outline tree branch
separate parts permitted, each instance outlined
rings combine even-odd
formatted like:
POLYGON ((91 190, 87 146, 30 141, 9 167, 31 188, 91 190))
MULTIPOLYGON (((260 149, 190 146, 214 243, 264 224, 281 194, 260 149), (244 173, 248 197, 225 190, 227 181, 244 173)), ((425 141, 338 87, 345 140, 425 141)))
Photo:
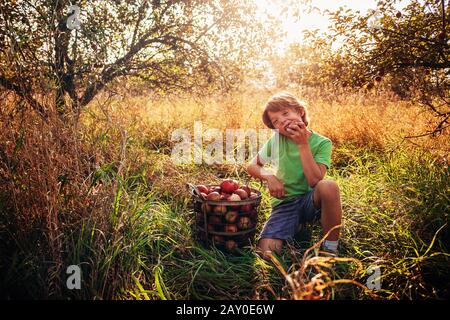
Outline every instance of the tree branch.
POLYGON ((18 85, 13 83, 1 75, 0 76, 0 85, 7 89, 8 90, 15 92, 15 93, 26 101, 27 101, 30 106, 39 114, 46 123, 48 123, 48 115, 43 105, 42 105, 29 94, 33 91, 28 88, 23 88, 18 85))

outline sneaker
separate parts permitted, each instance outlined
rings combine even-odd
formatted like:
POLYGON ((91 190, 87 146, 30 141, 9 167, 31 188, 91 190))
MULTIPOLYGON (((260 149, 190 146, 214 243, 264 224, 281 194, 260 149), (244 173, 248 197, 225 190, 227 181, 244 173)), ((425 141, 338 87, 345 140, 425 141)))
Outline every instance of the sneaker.
POLYGON ((321 252, 325 254, 324 255, 328 256, 332 256, 337 257, 338 255, 338 250, 334 251, 327 248, 325 248, 322 244, 321 248, 321 252))

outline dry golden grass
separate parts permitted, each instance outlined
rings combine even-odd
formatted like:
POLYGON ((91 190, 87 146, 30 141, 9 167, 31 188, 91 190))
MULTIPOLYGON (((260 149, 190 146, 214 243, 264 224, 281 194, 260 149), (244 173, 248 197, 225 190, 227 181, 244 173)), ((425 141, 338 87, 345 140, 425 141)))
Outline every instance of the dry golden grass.
MULTIPOLYGON (((336 144, 348 144, 380 151, 396 148, 401 144, 415 148, 421 148, 431 151, 435 151, 436 155, 445 156, 450 151, 450 144, 445 134, 433 138, 429 136, 413 139, 404 139, 404 137, 422 134, 436 124, 436 120, 423 107, 398 99, 390 93, 382 91, 362 92, 355 93, 342 91, 311 89, 294 89, 289 90, 307 103, 312 129, 328 137, 336 144)), ((262 90, 256 91, 246 90, 228 95, 198 99, 189 97, 166 98, 155 101, 145 97, 124 97, 113 101, 106 111, 113 123, 127 129, 130 135, 142 140, 147 147, 156 150, 164 149, 166 153, 171 149, 170 137, 174 129, 185 128, 193 133, 194 121, 201 121, 203 132, 209 128, 218 128, 224 135, 226 129, 267 129, 262 122, 261 116, 266 100, 278 90, 262 90)), ((95 104, 90 107, 97 109, 95 104)))
POLYGON ((363 270, 362 262, 354 258, 341 258, 332 253, 320 251, 320 255, 314 254, 313 251, 318 249, 332 230, 342 227, 339 225, 334 227, 316 243, 305 251, 301 260, 298 264, 298 269, 288 273, 277 258, 270 251, 268 255, 275 266, 286 279, 289 295, 289 299, 298 300, 329 300, 331 297, 331 288, 344 284, 350 284, 363 289, 366 294, 372 298, 378 298, 376 294, 372 293, 366 286, 357 281, 350 279, 333 279, 332 271, 336 263, 348 263, 356 266, 353 276, 355 279, 363 270))
MULTIPOLYGON (((168 97, 157 100, 151 97, 139 96, 117 96, 113 98, 101 96, 91 104, 82 117, 82 131, 86 139, 98 147, 106 149, 99 154, 113 154, 118 152, 120 141, 126 139, 129 145, 126 150, 127 172, 143 171, 150 188, 163 191, 166 197, 182 198, 188 195, 185 183, 217 183, 223 176, 232 175, 246 177, 243 166, 223 165, 202 165, 200 171, 197 164, 179 165, 172 163, 170 155, 175 143, 170 141, 173 130, 184 128, 190 131, 193 139, 195 121, 201 121, 203 133, 210 128, 218 128, 225 140, 225 129, 251 129, 271 131, 264 127, 261 116, 266 100, 278 90, 268 91, 261 90, 257 91, 245 90, 225 96, 214 96, 201 99, 188 96, 182 97, 168 97)), ((347 144, 367 150, 382 152, 402 147, 421 148, 431 151, 435 150, 436 156, 446 159, 450 148, 449 142, 442 136, 433 139, 426 137, 413 140, 403 139, 407 135, 416 135, 426 131, 430 117, 419 107, 398 99, 386 92, 363 92, 355 93, 313 89, 303 90, 290 90, 307 103, 311 122, 310 127, 333 141, 334 145, 347 144)), ((109 162, 113 159, 103 159, 103 162, 109 162)), ((204 140, 204 147, 210 142, 204 140)))
MULTIPOLYGON (((62 200, 48 198, 61 193, 61 179, 67 178, 80 182, 68 186, 85 189, 90 187, 85 180, 96 170, 106 164, 113 164, 114 168, 122 170, 126 174, 142 170, 150 183, 168 190, 168 194, 185 196, 184 181, 218 181, 217 170, 226 174, 238 173, 241 168, 225 165, 205 166, 203 170, 197 170, 194 165, 177 166, 171 162, 170 153, 173 143, 169 140, 174 129, 185 128, 193 132, 194 121, 201 121, 204 129, 217 128, 224 133, 225 129, 265 129, 261 119, 262 109, 267 98, 276 91, 253 91, 247 90, 226 96, 197 99, 190 97, 167 98, 158 100, 151 100, 146 97, 99 97, 82 114, 79 134, 64 126, 56 116, 51 120, 52 126, 44 125, 35 114, 24 111, 11 117, 13 107, 3 106, 1 138, 4 155, 18 160, 15 170, 23 170, 13 177, 8 163, 2 169, 10 190, 17 190, 16 196, 22 195, 15 203, 20 203, 25 207, 16 209, 31 216, 42 214, 44 206, 51 217, 62 200), (39 192, 40 196, 29 197, 30 189, 39 192)), ((310 127, 328 137, 337 145, 347 143, 364 148, 369 148, 381 151, 397 148, 400 144, 435 152, 437 156, 448 159, 450 143, 445 134, 435 138, 426 137, 404 141, 403 136, 420 134, 428 129, 431 118, 421 107, 399 100, 386 92, 352 93, 311 90, 290 90, 307 103, 311 121, 310 127)), ((46 226, 51 229, 54 223, 49 220, 46 226)), ((79 205, 71 199, 73 208, 79 205)))

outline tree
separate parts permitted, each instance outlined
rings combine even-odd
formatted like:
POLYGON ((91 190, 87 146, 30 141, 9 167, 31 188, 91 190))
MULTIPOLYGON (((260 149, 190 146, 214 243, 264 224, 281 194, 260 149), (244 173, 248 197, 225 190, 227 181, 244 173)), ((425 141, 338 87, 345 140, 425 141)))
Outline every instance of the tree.
POLYGON ((271 64, 276 81, 278 87, 286 87, 292 85, 297 85, 311 87, 322 87, 326 84, 331 84, 336 77, 332 72, 333 70, 326 71, 327 65, 326 63, 331 53, 331 46, 327 42, 316 40, 313 45, 306 45, 298 43, 293 43, 287 47, 282 55, 276 55, 271 58, 271 64))
POLYGON ((377 9, 370 11, 365 14, 342 8, 334 12, 328 12, 332 25, 327 36, 310 34, 312 40, 331 43, 338 40, 342 41, 343 45, 337 50, 327 62, 326 72, 332 72, 337 76, 336 80, 341 84, 356 87, 365 87, 370 90, 376 82, 386 81, 395 92, 404 98, 413 99, 419 102, 434 114, 438 120, 436 126, 425 134, 441 135, 450 125, 450 44, 449 40, 450 30, 450 11, 444 0, 433 1, 411 0, 407 6, 399 12, 395 5, 399 1, 393 0, 380 0, 377 4, 377 9))
POLYGON ((42 102, 42 96, 52 97, 53 104, 62 115, 74 114, 77 119, 80 112, 99 92, 116 79, 127 76, 141 77, 151 89, 168 91, 173 90, 194 90, 214 86, 229 87, 239 80, 235 74, 249 62, 248 56, 260 54, 266 47, 262 23, 250 23, 255 10, 253 1, 232 0, 228 1, 214 0, 125 0, 104 0, 100 1, 88 0, 73 1, 65 0, 8 0, 0 2, 0 85, 18 95, 46 120, 48 111, 42 102), (80 22, 79 29, 74 28, 76 21, 80 22))

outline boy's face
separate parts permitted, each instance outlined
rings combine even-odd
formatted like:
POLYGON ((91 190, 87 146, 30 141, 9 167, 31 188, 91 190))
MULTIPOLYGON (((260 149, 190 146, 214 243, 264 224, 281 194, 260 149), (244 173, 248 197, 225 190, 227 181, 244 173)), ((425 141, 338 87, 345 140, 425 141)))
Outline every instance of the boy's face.
POLYGON ((303 122, 301 114, 297 113, 296 111, 288 108, 282 110, 273 112, 271 111, 268 112, 268 115, 275 129, 278 129, 280 134, 287 136, 290 134, 286 131, 286 129, 289 125, 290 124, 294 122, 303 122))

